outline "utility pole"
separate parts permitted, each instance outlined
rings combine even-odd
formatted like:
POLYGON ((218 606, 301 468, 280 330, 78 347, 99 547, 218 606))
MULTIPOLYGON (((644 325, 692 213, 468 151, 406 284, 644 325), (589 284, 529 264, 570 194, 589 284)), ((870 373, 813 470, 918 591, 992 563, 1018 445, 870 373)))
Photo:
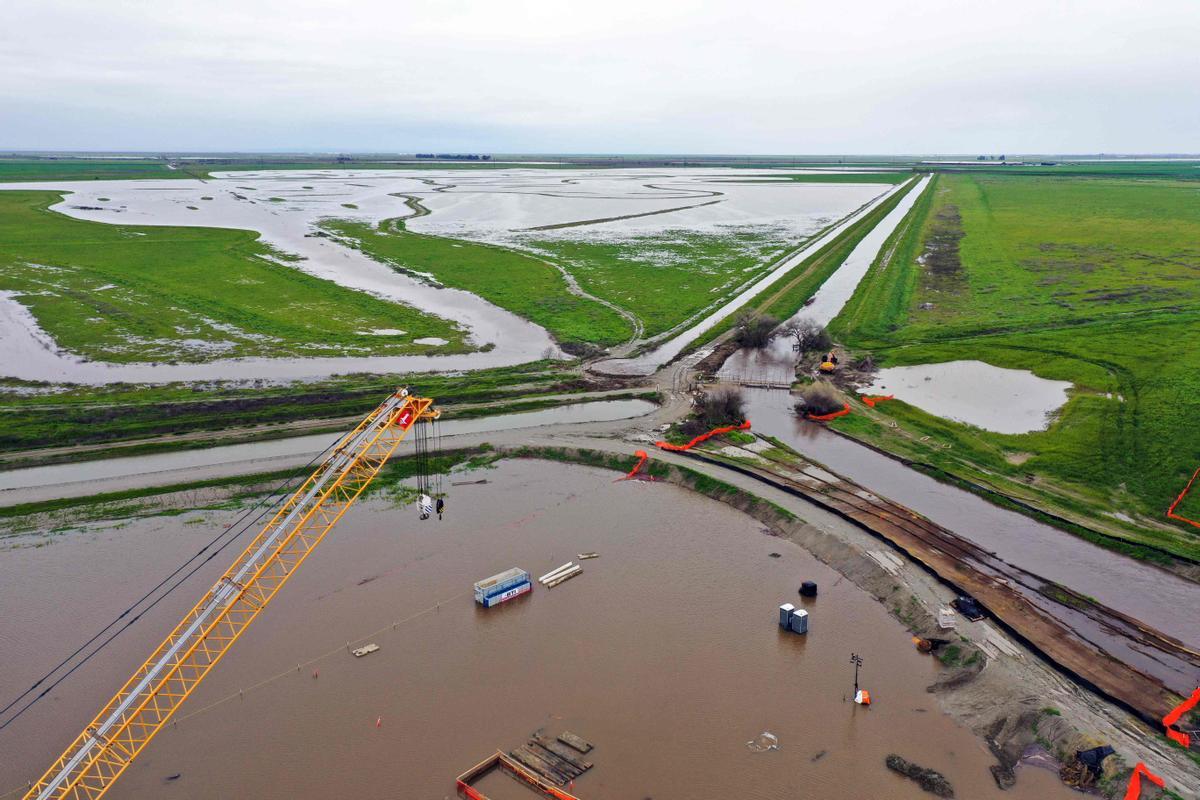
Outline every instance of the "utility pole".
POLYGON ((852 653, 849 660, 855 665, 854 690, 855 695, 857 695, 859 688, 858 678, 859 670, 863 663, 863 659, 855 653, 852 653))

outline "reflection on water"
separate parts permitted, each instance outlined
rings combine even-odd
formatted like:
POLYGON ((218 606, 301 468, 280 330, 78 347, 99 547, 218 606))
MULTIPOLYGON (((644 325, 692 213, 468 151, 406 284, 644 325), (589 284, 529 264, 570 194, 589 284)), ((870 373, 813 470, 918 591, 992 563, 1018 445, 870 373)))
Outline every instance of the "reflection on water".
MULTIPOLYGON (((455 775, 497 748, 513 748, 539 727, 574 730, 595 743, 594 770, 576 782, 580 795, 597 800, 655 797, 925 799, 919 787, 884 770, 883 757, 892 751, 947 774, 960 796, 977 800, 1066 798, 1066 789, 1027 771, 1010 793, 995 789, 984 742, 943 717, 926 687, 937 675, 937 664, 914 650, 906 632, 873 600, 798 548, 762 533, 761 526, 730 508, 663 483, 615 482, 609 471, 517 460, 469 476, 489 483, 453 489, 445 522, 418 522, 415 511, 372 499, 351 512, 185 706, 178 726, 165 729, 108 795, 116 800, 172 796, 197 800, 221 797, 449 797, 455 775), (577 579, 485 613, 472 603, 471 582, 513 565, 540 574, 590 549, 600 553, 577 579), (821 584, 820 598, 807 602, 814 623, 807 638, 779 631, 776 610, 806 578, 821 584), (868 710, 844 701, 854 679, 846 661, 851 649, 865 657, 863 678, 876 703, 868 710), (369 634, 381 651, 360 660, 345 653, 345 642, 369 634), (780 738, 780 750, 753 754, 744 743, 766 729, 780 738), (332 655, 297 672, 295 666, 323 653, 332 655), (182 775, 164 790, 164 776, 182 775)), ((0 697, 9 696, 227 523, 231 513, 133 521, 126 528, 60 536, 49 546, 0 553, 0 638, 5 650, 0 697)), ((58 692, 17 728, 0 733, 0 788, 22 785, 54 757, 220 569, 215 563, 58 692)))
POLYGON ((1026 370, 999 368, 976 359, 880 369, 867 392, 878 394, 889 394, 930 413, 1000 433, 1017 434, 1046 429, 1050 415, 1066 402, 1071 383, 1041 378, 1026 370))

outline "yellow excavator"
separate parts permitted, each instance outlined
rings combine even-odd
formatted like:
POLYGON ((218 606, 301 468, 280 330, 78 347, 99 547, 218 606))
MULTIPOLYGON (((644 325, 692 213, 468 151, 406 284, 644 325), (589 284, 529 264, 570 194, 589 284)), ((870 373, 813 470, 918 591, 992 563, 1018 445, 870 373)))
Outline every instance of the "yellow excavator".
POLYGON ((838 370, 838 357, 836 353, 831 350, 823 356, 822 362, 819 365, 818 369, 821 373, 828 374, 832 374, 838 370))
POLYGON ((429 399, 412 396, 407 389, 398 389, 337 444, 328 457, 284 503, 233 564, 25 795, 25 800, 96 800, 101 798, 223 656, 372 481, 407 434, 419 423, 436 420, 440 413, 429 399))

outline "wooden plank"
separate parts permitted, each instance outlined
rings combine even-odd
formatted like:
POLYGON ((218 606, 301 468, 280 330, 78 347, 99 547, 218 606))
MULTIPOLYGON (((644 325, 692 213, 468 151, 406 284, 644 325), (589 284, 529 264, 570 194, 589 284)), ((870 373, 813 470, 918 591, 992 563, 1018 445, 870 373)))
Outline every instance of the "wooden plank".
POLYGON ((545 760, 540 757, 524 744, 509 753, 512 757, 531 769, 543 778, 561 786, 566 784, 571 778, 560 773, 545 760))
POLYGON ((578 777, 584 770, 569 762, 538 743, 531 740, 527 745, 534 754, 541 758, 551 765, 557 771, 571 779, 578 777))
POLYGON ((571 748, 559 742, 544 736, 538 736, 533 739, 537 744, 553 753, 567 762, 582 773, 593 767, 592 763, 585 761, 580 758, 578 753, 571 748))
POLYGON ((562 742, 580 752, 585 754, 589 752, 593 749, 593 745, 579 736, 569 731, 565 731, 557 737, 558 741, 562 742))

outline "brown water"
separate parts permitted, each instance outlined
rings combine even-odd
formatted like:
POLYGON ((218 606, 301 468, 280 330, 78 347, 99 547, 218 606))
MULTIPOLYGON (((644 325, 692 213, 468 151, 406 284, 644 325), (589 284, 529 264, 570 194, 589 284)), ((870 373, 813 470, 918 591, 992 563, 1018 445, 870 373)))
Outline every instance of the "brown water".
MULTIPOLYGON (((1102 548, 1019 513, 1000 508, 968 492, 928 477, 887 456, 827 430, 823 426, 798 419, 792 409, 794 398, 786 391, 746 390, 748 415, 757 431, 780 438, 791 447, 869 489, 901 503, 1016 566, 1069 587, 1148 624, 1192 646, 1200 645, 1200 617, 1194 610, 1200 602, 1200 586, 1161 569, 1102 548)), ((1194 678, 1181 679, 1182 692, 1194 684, 1194 678)))
MULTIPOLYGON (((764 535, 760 524, 725 506, 663 483, 614 482, 611 472, 539 462, 508 462, 479 474, 489 484, 453 488, 446 522, 417 522, 415 510, 372 499, 353 510, 182 710, 177 726, 165 729, 108 795, 119 798, 204 798, 451 797, 454 776, 497 748, 513 748, 538 727, 572 730, 595 742, 594 769, 576 783, 584 798, 927 798, 916 786, 885 771, 883 757, 893 751, 947 774, 961 798, 1067 798, 1068 794, 1047 771, 1023 770, 1016 790, 1001 794, 990 779, 985 743, 941 714, 925 687, 936 677, 938 665, 915 651, 906 632, 873 600, 795 545, 764 535), (513 565, 541 574, 589 549, 602 553, 574 580, 487 612, 474 606, 471 583, 513 565), (777 605, 792 600, 802 578, 820 583, 808 637, 782 633, 776 625, 777 605), (843 701, 853 682, 848 660, 852 649, 865 658, 863 681, 877 702, 868 710, 843 701), (765 730, 780 737, 780 751, 751 753, 745 742, 765 730), (355 660, 343 647, 363 636, 381 645, 379 653, 355 660)), ((124 527, 66 534, 0 553, 0 696, 6 700, 230 521, 223 513, 136 521, 124 527)), ((0 737, 0 792, 37 777, 219 569, 220 564, 150 614, 117 644, 0 737)), ((526 796, 495 778, 499 798, 526 796)))

